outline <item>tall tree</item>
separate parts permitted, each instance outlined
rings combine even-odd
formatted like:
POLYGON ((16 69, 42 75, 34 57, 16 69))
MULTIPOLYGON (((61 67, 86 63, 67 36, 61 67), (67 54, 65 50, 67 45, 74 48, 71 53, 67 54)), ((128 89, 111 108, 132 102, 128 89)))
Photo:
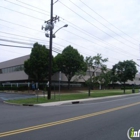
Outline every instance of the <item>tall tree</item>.
POLYGON ((112 76, 110 75, 112 74, 111 71, 107 71, 105 72, 101 72, 101 73, 98 77, 97 75, 97 79, 100 85, 100 90, 102 87, 103 84, 106 88, 111 81, 112 76))
POLYGON ((133 60, 125 60, 127 61, 119 62, 113 66, 112 70, 112 74, 116 77, 117 77, 117 79, 119 82, 124 84, 124 94, 125 92, 125 84, 127 80, 131 80, 132 81, 134 79, 137 72, 136 64, 137 65, 133 60))
POLYGON ((38 44, 39 43, 35 43, 32 49, 30 56, 30 58, 24 62, 24 69, 25 73, 29 76, 29 78, 34 80, 35 81, 39 83, 41 81, 48 78, 48 71, 49 63, 48 65, 49 61, 49 51, 46 47, 46 46, 38 44))
POLYGON ((77 72, 81 70, 86 70, 86 68, 87 68, 85 63, 84 60, 83 56, 79 54, 79 52, 71 46, 69 46, 65 48, 62 53, 57 55, 54 60, 56 65, 57 65, 57 71, 59 71, 63 72, 66 76, 68 80, 68 89, 70 86, 70 82, 72 78, 75 74, 77 72))
POLYGON ((92 71, 91 78, 93 83, 96 83, 98 79, 97 76, 98 76, 102 73, 105 73, 107 69, 106 65, 104 63, 108 61, 108 58, 102 58, 101 54, 97 54, 96 56, 91 57, 91 56, 86 58, 86 63, 88 66, 90 71, 92 71))
POLYGON ((90 92, 90 86, 98 82, 98 76, 100 75, 97 75, 103 73, 101 72, 105 73, 107 69, 106 65, 104 63, 108 61, 108 59, 106 58, 102 58, 101 54, 96 54, 98 55, 91 57, 93 56, 86 57, 85 62, 88 68, 87 71, 81 71, 76 74, 76 80, 78 79, 82 79, 88 84, 89 88, 89 94, 90 92), (89 75, 89 80, 88 78, 87 83, 85 77, 87 74, 88 73, 89 75))

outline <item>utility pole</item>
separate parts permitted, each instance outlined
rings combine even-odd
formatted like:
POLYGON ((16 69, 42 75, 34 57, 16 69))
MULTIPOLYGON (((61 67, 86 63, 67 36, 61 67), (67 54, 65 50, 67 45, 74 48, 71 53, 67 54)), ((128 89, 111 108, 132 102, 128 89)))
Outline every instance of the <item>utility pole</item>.
MULTIPOLYGON (((54 29, 50 28, 50 38, 49 51, 49 81, 48 94, 48 99, 51 99, 51 85, 52 81, 51 83, 52 68, 52 38, 53 40, 52 36, 53 34, 53 30, 54 29)), ((51 11, 50 16, 50 24, 53 25, 53 0, 51 0, 51 8, 50 13, 51 11)))
POLYGON ((53 0, 51 0, 50 16, 50 20, 44 22, 46 23, 45 28, 43 25, 42 27, 42 31, 43 29, 47 32, 50 31, 50 34, 46 33, 45 36, 50 38, 49 43, 49 71, 48 82, 47 86, 48 84, 48 99, 51 99, 51 88, 52 82, 51 78, 52 74, 52 64, 53 66, 52 61, 52 52, 53 38, 57 37, 55 35, 55 33, 64 27, 68 27, 68 26, 67 24, 61 27, 53 34, 54 22, 55 24, 58 20, 59 23, 59 19, 60 17, 56 15, 57 16, 53 17, 53 5, 59 1, 57 0, 55 1, 57 2, 53 2, 53 0))

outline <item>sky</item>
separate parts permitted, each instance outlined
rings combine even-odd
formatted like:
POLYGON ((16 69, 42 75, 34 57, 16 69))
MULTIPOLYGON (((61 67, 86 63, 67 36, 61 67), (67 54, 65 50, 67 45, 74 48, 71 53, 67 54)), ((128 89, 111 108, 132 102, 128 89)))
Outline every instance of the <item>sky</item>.
MULTIPOLYGON (((53 31, 54 32, 58 29, 68 23, 68 28, 63 28, 56 33, 56 38, 53 39, 53 56, 57 56, 57 53, 61 53, 64 48, 70 45, 79 51, 79 53, 85 57, 88 56, 96 56, 98 53, 102 55, 103 58, 108 58, 108 62, 106 64, 108 68, 112 68, 112 66, 120 61, 128 60, 132 60, 140 65, 140 45, 140 25, 139 27, 140 19, 140 1, 138 0, 76 0, 54 0, 53 11, 54 18, 56 15, 60 17, 60 21, 55 23, 53 31)), ((34 43, 37 42, 44 45, 49 49, 49 38, 45 37, 45 31, 41 30, 42 24, 44 27, 44 21, 50 20, 50 4, 51 0, 0 0, 0 62, 6 61, 15 58, 30 54, 34 43), (9 47, 4 45, 27 47, 31 48, 24 48, 9 47)), ((138 67, 139 72, 140 71, 140 67, 138 67)))

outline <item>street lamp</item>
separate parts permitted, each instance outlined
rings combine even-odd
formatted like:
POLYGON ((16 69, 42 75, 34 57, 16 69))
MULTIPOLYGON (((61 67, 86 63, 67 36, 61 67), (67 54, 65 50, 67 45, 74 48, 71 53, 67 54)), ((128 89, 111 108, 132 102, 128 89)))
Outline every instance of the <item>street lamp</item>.
MULTIPOLYGON (((57 36, 55 34, 61 29, 65 27, 68 27, 68 24, 65 25, 61 27, 52 34, 52 38, 55 38, 57 36)), ((50 37, 50 36, 47 32, 45 35, 46 37, 50 37)))
POLYGON ((56 17, 53 17, 53 5, 59 1, 57 0, 54 2, 52 1, 54 0, 51 0, 50 15, 50 20, 44 22, 46 23, 45 27, 43 26, 42 25, 42 30, 44 29, 46 31, 50 31, 50 36, 47 32, 45 35, 45 36, 50 38, 49 43, 49 80, 48 87, 49 85, 48 90, 48 99, 51 99, 51 82, 52 68, 52 48, 53 38, 55 38, 55 36, 56 32, 60 30, 61 28, 69 26, 67 24, 58 29, 53 35, 54 23, 56 23, 57 20, 58 22, 60 17, 56 15, 56 17))
POLYGON ((56 37, 56 35, 55 34, 61 29, 65 27, 68 27, 68 24, 65 25, 61 27, 53 33, 54 25, 53 21, 51 19, 51 22, 45 22, 46 24, 44 28, 42 25, 42 30, 45 29, 43 30, 48 31, 49 29, 50 33, 50 36, 47 32, 45 35, 45 36, 50 38, 50 43, 49 47, 50 45, 49 50, 49 78, 48 93, 48 99, 52 98, 51 97, 51 82, 52 68, 52 39, 56 37))

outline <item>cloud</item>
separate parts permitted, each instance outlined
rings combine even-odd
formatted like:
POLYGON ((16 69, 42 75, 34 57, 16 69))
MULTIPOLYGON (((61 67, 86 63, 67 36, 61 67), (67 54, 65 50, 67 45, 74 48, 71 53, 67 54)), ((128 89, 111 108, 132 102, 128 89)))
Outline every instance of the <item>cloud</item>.
MULTIPOLYGON (((53 47, 58 49, 63 50, 65 46, 71 45, 76 48, 77 48, 79 52, 85 56, 94 55, 101 53, 104 57, 108 57, 110 61, 108 65, 111 69, 111 66, 119 61, 127 60, 128 59, 132 59, 138 63, 139 53, 140 53, 139 48, 140 28, 139 24, 140 14, 140 0, 105 0, 107 1, 99 0, 87 0, 86 3, 91 9, 90 9, 80 1, 86 2, 83 0, 71 0, 74 4, 73 4, 69 1, 59 0, 54 6, 54 16, 57 15, 61 17, 60 22, 55 24, 54 32, 65 24, 69 25, 67 28, 63 29, 56 34, 56 38, 53 41, 53 47), (74 5, 75 4, 80 6, 81 10, 74 5)), ((2 0, 0 5, 9 9, 0 8, 1 17, 0 22, 0 38, 3 38, 17 40, 22 40, 25 42, 33 43, 37 41, 38 42, 44 44, 49 45, 49 38, 45 38, 45 32, 42 31, 41 28, 45 20, 49 20, 50 8, 50 1, 42 0, 40 3, 40 0, 29 1, 27 0, 11 0, 8 1, 15 3, 13 4, 2 0), (2 21, 1 19, 21 25, 21 26, 16 25, 6 22, 2 21), (16 34, 17 36, 2 33, 2 31, 7 33, 16 34), (27 7, 34 10, 30 10, 23 7, 27 7), (18 4, 22 6, 20 6, 14 4, 18 4), (11 9, 15 11, 7 10, 11 9), (21 37, 19 36, 27 36, 25 37, 21 37), (30 5, 35 7, 28 6, 30 5)), ((30 50, 25 49, 13 48, 7 48, 3 46, 0 46, 0 61, 2 61, 25 55, 30 53, 30 50), (15 51, 13 53, 9 51, 15 51), (3 50, 6 49, 7 51, 3 50)), ((8 42, 0 42, 6 44, 8 42)), ((14 44, 17 45, 23 45, 21 44, 14 44)))

